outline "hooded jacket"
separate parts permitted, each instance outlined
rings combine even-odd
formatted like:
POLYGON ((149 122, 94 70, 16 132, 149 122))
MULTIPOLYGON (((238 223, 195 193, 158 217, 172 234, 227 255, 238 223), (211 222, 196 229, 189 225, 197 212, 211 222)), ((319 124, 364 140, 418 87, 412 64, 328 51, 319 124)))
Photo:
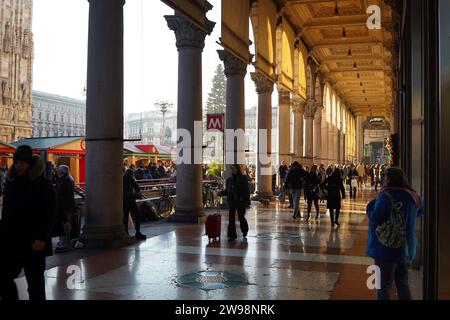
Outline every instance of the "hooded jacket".
POLYGON ((385 188, 380 191, 376 200, 370 202, 367 206, 366 213, 369 219, 369 230, 367 244, 367 256, 371 257, 378 260, 396 263, 402 263, 413 260, 415 258, 418 246, 418 242, 416 236, 416 222, 417 218, 423 215, 423 203, 420 199, 417 194, 407 189, 401 188, 385 188), (376 228, 387 221, 390 217, 391 207, 391 201, 386 194, 387 192, 392 197, 395 203, 400 202, 402 205, 401 210, 405 219, 406 229, 406 243, 404 247, 396 249, 386 247, 379 242, 376 233, 376 228))
POLYGON ((51 236, 53 228, 57 219, 57 204, 55 191, 53 186, 50 181, 43 176, 45 164, 38 156, 34 156, 34 164, 31 166, 27 175, 23 177, 18 176, 13 166, 9 171, 6 180, 3 203, 2 216, 0 223, 0 247, 2 251, 21 258, 25 258, 32 254, 36 254, 47 256, 52 255, 52 247, 51 236), (35 240, 40 240, 46 243, 45 250, 36 253, 32 252, 32 245, 35 240))

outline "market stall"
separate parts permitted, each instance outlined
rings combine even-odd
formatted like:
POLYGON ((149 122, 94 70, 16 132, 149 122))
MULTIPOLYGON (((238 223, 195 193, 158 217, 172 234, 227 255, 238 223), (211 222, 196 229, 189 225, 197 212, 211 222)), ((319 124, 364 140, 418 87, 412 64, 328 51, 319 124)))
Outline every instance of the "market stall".
POLYGON ((47 137, 45 138, 30 138, 17 141, 12 143, 13 146, 17 147, 21 145, 28 145, 32 148, 34 153, 40 155, 47 163, 46 173, 48 177, 51 175, 52 166, 56 167, 60 165, 67 165, 70 169, 70 173, 77 184, 83 184, 85 181, 86 154, 85 141, 85 137, 47 137))

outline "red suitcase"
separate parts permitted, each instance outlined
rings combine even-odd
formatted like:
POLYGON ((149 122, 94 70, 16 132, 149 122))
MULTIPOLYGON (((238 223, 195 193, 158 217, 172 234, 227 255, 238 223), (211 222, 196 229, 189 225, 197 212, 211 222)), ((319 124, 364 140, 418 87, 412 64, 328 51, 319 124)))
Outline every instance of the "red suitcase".
POLYGON ((208 235, 208 239, 210 242, 212 238, 215 242, 217 238, 220 242, 221 232, 221 215, 219 214, 215 214, 213 215, 209 215, 206 220, 205 227, 207 237, 208 235))

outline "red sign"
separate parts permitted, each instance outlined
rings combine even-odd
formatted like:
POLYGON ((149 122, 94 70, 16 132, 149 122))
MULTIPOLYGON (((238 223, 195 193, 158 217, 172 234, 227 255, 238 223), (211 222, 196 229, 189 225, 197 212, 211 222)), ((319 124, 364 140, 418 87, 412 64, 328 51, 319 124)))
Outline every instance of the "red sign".
POLYGON ((208 115, 207 116, 207 130, 210 131, 218 131, 223 132, 224 130, 224 116, 221 114, 210 114, 208 115))

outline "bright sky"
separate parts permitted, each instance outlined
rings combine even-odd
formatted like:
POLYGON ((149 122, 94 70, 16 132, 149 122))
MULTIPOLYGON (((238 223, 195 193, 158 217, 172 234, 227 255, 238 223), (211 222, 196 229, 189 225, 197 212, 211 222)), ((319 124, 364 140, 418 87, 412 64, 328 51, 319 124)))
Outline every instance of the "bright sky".
MULTIPOLYGON (((125 8, 125 113, 142 112, 154 108, 154 102, 158 100, 169 100, 176 105, 177 95, 177 85, 178 55, 175 45, 175 35, 167 26, 164 16, 174 12, 159 0, 126 0, 125 8)), ((76 98, 84 99, 82 92, 86 81, 88 18, 89 4, 87 0, 34 0, 33 28, 35 44, 34 77, 34 90, 42 91, 76 98)), ((220 0, 208 0, 215 8, 208 13, 208 18, 217 23, 212 35, 207 37, 203 58, 203 103, 205 104, 216 66, 220 61, 216 51, 221 47, 216 43, 220 36, 220 0)), ((257 98, 252 81, 246 76, 246 109, 257 104, 257 98)), ((249 71, 253 71, 253 67, 249 67, 249 71)))

